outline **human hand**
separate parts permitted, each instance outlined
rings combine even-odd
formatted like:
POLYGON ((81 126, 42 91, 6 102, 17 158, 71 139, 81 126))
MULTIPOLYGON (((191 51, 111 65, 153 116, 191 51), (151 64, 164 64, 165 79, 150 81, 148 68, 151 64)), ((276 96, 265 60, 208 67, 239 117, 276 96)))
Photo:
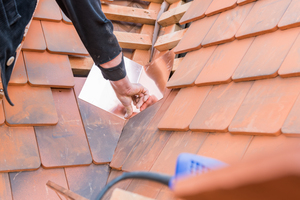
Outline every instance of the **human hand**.
POLYGON ((125 117, 126 119, 130 118, 133 113, 132 102, 137 107, 135 108, 140 109, 143 105, 143 109, 144 108, 143 104, 148 101, 149 95, 149 91, 144 87, 140 84, 136 83, 131 83, 128 78, 127 75, 126 77, 118 81, 110 81, 111 84, 115 92, 117 97, 123 105, 125 107, 126 111, 125 117))

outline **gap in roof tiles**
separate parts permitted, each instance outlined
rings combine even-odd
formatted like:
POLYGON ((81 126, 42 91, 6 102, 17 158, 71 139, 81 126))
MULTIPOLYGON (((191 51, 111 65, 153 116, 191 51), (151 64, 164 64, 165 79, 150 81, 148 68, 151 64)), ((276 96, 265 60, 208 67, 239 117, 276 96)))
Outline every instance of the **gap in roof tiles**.
POLYGON ((229 127, 229 132, 236 134, 266 135, 274 136, 281 134, 280 130, 290 111, 295 102, 298 95, 300 91, 300 78, 290 78, 284 79, 278 76, 277 78, 255 81, 253 85, 234 118, 229 127))
POLYGON ((11 126, 39 126, 54 125, 58 123, 58 118, 52 95, 50 88, 38 87, 32 87, 27 84, 20 86, 8 86, 9 94, 12 102, 16 105, 12 106, 4 99, 4 109, 5 113, 6 123, 11 126))
POLYGON ((35 51, 45 51, 46 49, 46 45, 42 28, 41 23, 39 20, 32 20, 31 24, 25 39, 24 43, 22 47, 22 50, 35 51))
POLYGON ((4 125, 0 127, 0 139, 1 143, 0 152, 0 172, 9 172, 21 170, 35 170, 39 168, 41 164, 38 150, 37 146, 36 139, 33 127, 8 127, 4 125))
POLYGON ((74 86, 74 79, 70 63, 67 55, 50 54, 46 51, 44 52, 23 52, 29 81, 29 84, 33 86, 45 86, 59 88, 70 88, 74 86))
POLYGON ((300 96, 298 96, 298 97, 286 120, 285 121, 284 125, 283 125, 281 130, 282 132, 283 133, 288 136, 300 136, 300 114, 300 96))
POLYGON ((210 16, 228 10, 235 8, 237 5, 237 0, 213 0, 213 1, 208 8, 205 13, 206 16, 210 16))
POLYGON ((33 18, 35 19, 51 21, 61 21, 62 17, 60 9, 55 0, 39 0, 39 2, 34 15, 33 18))
POLYGON ((19 55, 15 65, 12 72, 9 83, 9 85, 23 85, 27 83, 27 75, 25 67, 25 65, 23 57, 23 53, 21 51, 19 55))
POLYGON ((231 10, 221 13, 220 15, 210 30, 207 34, 202 43, 202 47, 203 45, 205 47, 228 42, 231 41, 235 40, 235 35, 240 26, 243 22, 246 17, 253 6, 253 4, 249 4, 244 6, 239 6, 231 10))
POLYGON ((278 27, 281 29, 285 29, 295 27, 300 25, 300 15, 298 11, 299 11, 300 7, 300 0, 292 0, 292 1, 285 13, 281 19, 278 24, 278 27))
POLYGON ((43 169, 41 166, 37 171, 27 172, 21 172, 9 173, 12 190, 13 200, 36 199, 49 199, 58 200, 60 199, 57 195, 55 191, 54 191, 45 185, 49 180, 65 188, 68 188, 66 177, 63 168, 55 169, 43 169))
POLYGON ((209 17, 193 22, 178 44, 174 49, 174 53, 178 54, 199 49, 202 47, 201 44, 204 38, 218 17, 220 15, 214 15, 216 16, 209 17))
POLYGON ((166 112, 161 120, 158 125, 158 129, 162 130, 181 131, 185 131, 189 130, 189 125, 200 107, 202 103, 211 89, 211 86, 207 86, 203 87, 194 87, 182 88, 179 92, 167 111, 166 112))
POLYGON ((0 199, 7 200, 12 200, 12 196, 10 183, 8 173, 0 173, 0 199))
POLYGON ((250 38, 243 40, 235 40, 232 42, 224 44, 218 46, 209 60, 199 75, 195 82, 195 85, 200 86, 206 85, 221 84, 228 83, 232 81, 231 77, 252 43, 255 38, 250 38))
POLYGON ((189 8, 185 13, 182 18, 181 18, 179 23, 182 25, 190 22, 198 20, 205 17, 205 12, 213 0, 194 0, 189 8))
POLYGON ((52 89, 53 96, 58 115, 59 117, 58 124, 55 126, 35 127, 35 130, 39 147, 42 164, 45 168, 52 168, 57 167, 72 166, 87 165, 91 164, 92 160, 89 147, 84 129, 79 112, 74 93, 72 89, 52 89))
POLYGON ((248 37, 251 37, 266 33, 272 32, 278 29, 277 25, 279 21, 285 12, 289 5, 291 1, 289 0, 266 0, 262 1, 258 1, 254 3, 254 5, 252 9, 237 32, 236 34, 236 38, 241 39, 248 37))
POLYGON ((300 28, 296 28, 283 31, 279 30, 273 33, 259 36, 255 38, 255 39, 247 52, 239 65, 231 78, 235 81, 253 80, 257 79, 270 78, 278 76, 278 70, 293 44, 299 34, 300 28))
POLYGON ((254 82, 243 82, 239 84, 232 82, 230 84, 222 85, 215 85, 211 90, 207 97, 204 101, 197 113, 193 119, 189 127, 192 131, 217 132, 228 132, 228 127, 243 101, 251 87, 254 82))
POLYGON ((190 86, 193 86, 196 79, 211 56, 215 50, 217 46, 211 46, 213 47, 206 48, 202 48, 198 50, 190 52, 189 51, 180 64, 178 68, 168 82, 167 85, 168 88, 178 88, 190 86))

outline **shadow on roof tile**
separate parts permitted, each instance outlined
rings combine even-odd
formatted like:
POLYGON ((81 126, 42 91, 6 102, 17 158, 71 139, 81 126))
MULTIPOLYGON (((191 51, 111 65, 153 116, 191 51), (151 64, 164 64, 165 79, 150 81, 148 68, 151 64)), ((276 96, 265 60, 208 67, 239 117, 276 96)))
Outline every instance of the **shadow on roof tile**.
POLYGON ((263 1, 257 1, 253 7, 249 14, 239 29, 236 34, 236 38, 240 39, 248 37, 250 37, 262 34, 272 32, 278 29, 277 26, 278 23, 281 18, 289 5, 291 1, 289 0, 265 0, 263 1))
POLYGON ((213 0, 213 1, 208 8, 205 13, 206 16, 210 16, 228 10, 235 8, 237 5, 237 0, 213 0))
POLYGON ((23 50, 39 51, 43 51, 46 50, 46 45, 43 32, 41 25, 41 22, 38 20, 32 20, 31 24, 25 39, 24 43, 22 47, 23 50))
MULTIPOLYGON (((117 144, 124 125, 124 120, 106 111, 92 105, 78 98, 77 101, 81 115, 81 116, 91 151, 93 160, 94 163, 99 164, 107 163, 111 162, 117 144)), ((77 98, 83 85, 85 81, 85 78, 75 78, 76 83, 75 88, 74 87, 77 98)))
POLYGON ((43 29, 48 51, 54 53, 58 53, 72 55, 88 55, 88 53, 81 41, 73 25, 69 25, 64 23, 65 22, 58 22, 60 23, 52 22, 42 21, 42 27, 43 29), (61 34, 56 34, 59 32, 61 34))
POLYGON ((235 35, 237 31, 252 8, 254 4, 250 4, 243 6, 239 6, 231 10, 221 13, 220 15, 210 30, 207 34, 202 43, 202 46, 206 47, 227 42, 232 41, 235 39, 235 35))
POLYGON ((300 0, 292 0, 291 4, 290 5, 281 19, 278 24, 278 27, 281 29, 285 29, 295 27, 300 25, 300 15, 298 11, 299 11, 300 7, 300 0))
POLYGON ((99 194, 106 184, 107 178, 108 178, 110 169, 109 169, 108 165, 95 165, 93 164, 89 166, 65 168, 65 172, 68 184, 69 187, 71 191, 76 193, 77 194, 90 200, 96 200, 97 195, 99 194))
POLYGON ((55 0, 39 0, 39 3, 36 10, 34 15, 34 19, 46 20, 51 21, 61 21, 62 17, 59 6, 57 4, 55 0))
POLYGON ((86 136, 80 116, 78 108, 74 94, 72 89, 52 89, 53 96, 55 104, 59 118, 57 126, 35 127, 35 128, 42 164, 45 168, 49 168, 66 166, 70 166, 87 165, 91 164, 92 160, 89 147, 86 136))
POLYGON ((27 84, 20 86, 8 86, 9 95, 15 105, 11 106, 5 99, 4 102, 4 109, 5 113, 6 123, 11 126, 37 126, 54 125, 58 123, 58 118, 52 94, 50 88, 36 87, 32 87, 27 84))
POLYGON ((232 135, 229 133, 210 133, 200 148, 200 149, 197 154, 203 156, 214 158, 229 164, 232 164, 237 162, 241 160, 251 141, 253 136, 236 135, 232 135))
POLYGON ((26 68, 30 85, 35 86, 45 86, 59 88, 70 88, 74 86, 74 79, 70 63, 67 55, 63 55, 51 54, 46 51, 44 52, 23 52, 26 68))
POLYGON ((0 154, 0 172, 9 172, 21 170, 34 170, 39 168, 41 164, 37 145, 33 127, 8 127, 4 125, 0 127, 0 139, 1 143, 0 154))
POLYGON ((248 3, 250 3, 255 1, 257 0, 237 0, 237 4, 240 6, 244 5, 248 3))
POLYGON ((252 80, 259 79, 276 77, 278 75, 278 71, 284 59, 287 55, 294 42, 299 34, 300 28, 296 28, 283 31, 279 30, 271 34, 268 34, 256 37, 252 44, 237 68, 232 77, 234 81, 252 80))
POLYGON ((219 15, 214 15, 216 16, 209 17, 193 22, 178 44, 174 49, 174 52, 177 54, 184 53, 190 51, 196 50, 201 48, 201 44, 204 38, 216 20, 218 16, 219 15))
POLYGON ((243 40, 234 40, 233 42, 224 44, 218 46, 209 60, 199 75, 195 82, 195 85, 200 86, 206 85, 221 84, 228 83, 232 81, 231 77, 249 48, 255 38, 250 38, 243 40))
POLYGON ((64 22, 68 24, 72 24, 72 21, 62 12, 64 11, 61 11, 63 23, 64 22))
POLYGON ((7 200, 12 200, 11 188, 9 178, 8 173, 0 173, 0 199, 7 200))
POLYGON ((167 84, 168 89, 169 88, 179 88, 189 86, 193 86, 196 79, 211 56, 216 48, 216 46, 212 46, 214 47, 204 48, 190 52, 186 55, 180 64, 176 71, 170 79, 167 84))
POLYGON ((189 128, 194 131, 221 132, 228 132, 228 127, 246 96, 251 87, 254 82, 243 82, 239 84, 232 82, 230 84, 222 85, 217 85, 213 87, 190 124, 189 128))
POLYGON ((189 125, 200 107, 207 96, 212 87, 210 86, 206 86, 202 87, 193 87, 185 88, 181 89, 161 120, 158 125, 158 129, 162 130, 179 131, 185 131, 189 130, 189 125))
POLYGON ((63 168, 57 169, 43 169, 41 166, 37 171, 27 172, 22 172, 10 173, 10 178, 12 190, 13 198, 14 200, 35 199, 55 199, 59 200, 60 199, 54 191, 46 186, 46 184, 49 180, 65 188, 68 188, 67 182, 63 168))
POLYGON ((23 85, 27 83, 27 76, 26 72, 25 65, 22 52, 21 51, 19 56, 13 69, 9 83, 9 85, 23 85))
POLYGON ((173 132, 169 140, 164 148, 158 157, 156 161, 151 169, 152 172, 157 172, 166 174, 173 175, 175 174, 175 170, 177 158, 180 153, 187 153, 196 154, 198 151, 200 147, 206 138, 208 134, 206 133, 197 132, 193 132, 189 131, 189 132, 182 133, 184 132, 173 132))
POLYGON ((181 19, 179 23, 182 24, 188 23, 205 17, 205 12, 213 0, 194 0, 189 8, 185 13, 181 19))
POLYGON ((300 111, 300 97, 298 97, 295 103, 286 120, 281 130, 285 135, 292 136, 300 136, 300 111))
POLYGON ((237 134, 265 135, 278 135, 282 132, 280 130, 290 111, 295 102, 298 95, 300 91, 300 78, 290 78, 284 79, 280 77, 276 77, 278 78, 255 81, 253 85, 241 106, 238 111, 229 127, 229 132, 237 134))
POLYGON ((299 76, 300 74, 300 67, 298 63, 300 63, 299 50, 300 52, 300 37, 299 34, 296 40, 293 45, 289 51, 282 64, 278 71, 278 74, 282 77, 286 77, 299 76))

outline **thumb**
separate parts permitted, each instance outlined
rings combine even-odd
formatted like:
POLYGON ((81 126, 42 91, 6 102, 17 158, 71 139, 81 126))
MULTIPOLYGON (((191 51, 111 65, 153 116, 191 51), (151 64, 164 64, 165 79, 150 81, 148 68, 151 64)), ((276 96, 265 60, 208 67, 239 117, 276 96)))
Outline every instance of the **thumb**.
POLYGON ((126 113, 124 117, 126 118, 124 119, 129 119, 133 113, 133 109, 131 105, 132 104, 129 105, 125 107, 126 111, 126 113))

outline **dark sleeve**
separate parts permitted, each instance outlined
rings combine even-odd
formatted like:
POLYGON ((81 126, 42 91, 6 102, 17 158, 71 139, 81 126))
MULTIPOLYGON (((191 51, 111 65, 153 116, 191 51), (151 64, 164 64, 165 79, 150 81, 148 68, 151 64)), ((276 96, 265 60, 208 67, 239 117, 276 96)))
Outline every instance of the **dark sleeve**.
POLYGON ((89 53, 93 59, 96 65, 100 65, 109 61, 115 58, 122 51, 115 36, 113 33, 113 26, 110 20, 107 19, 102 11, 101 6, 100 0, 55 0, 58 4, 67 17, 69 17, 76 29, 82 41, 89 53))

